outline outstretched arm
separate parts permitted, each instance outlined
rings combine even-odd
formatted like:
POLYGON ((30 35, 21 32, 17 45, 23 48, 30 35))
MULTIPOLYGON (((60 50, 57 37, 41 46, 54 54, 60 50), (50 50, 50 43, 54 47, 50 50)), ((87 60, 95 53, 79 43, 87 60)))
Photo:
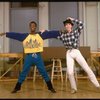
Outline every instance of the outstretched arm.
POLYGON ((75 25, 76 22, 77 26, 75 29, 75 31, 76 31, 80 32, 83 28, 83 24, 81 20, 80 22, 80 20, 69 17, 66 19, 68 19, 72 20, 75 25))
POLYGON ((21 33, 11 32, 7 32, 5 33, 0 33, 0 36, 6 35, 6 37, 20 41, 23 41, 28 35, 28 33, 21 33))
POLYGON ((79 32, 83 29, 83 25, 82 21, 75 19, 72 21, 74 22, 78 25, 77 26, 75 30, 79 31, 79 32))
POLYGON ((60 34, 61 33, 57 30, 55 30, 49 31, 45 30, 45 31, 40 33, 40 36, 44 39, 57 38, 60 34))

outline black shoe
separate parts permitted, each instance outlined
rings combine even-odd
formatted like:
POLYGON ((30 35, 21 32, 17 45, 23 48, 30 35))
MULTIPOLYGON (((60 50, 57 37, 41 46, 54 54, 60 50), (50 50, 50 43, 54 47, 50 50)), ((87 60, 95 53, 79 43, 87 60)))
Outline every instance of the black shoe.
POLYGON ((15 89, 10 93, 16 93, 21 89, 15 89))
POLYGON ((49 89, 52 93, 56 93, 56 92, 52 85, 51 81, 45 82, 47 83, 48 91, 49 89))
POLYGON ((55 89, 51 88, 53 89, 49 89, 52 93, 56 93, 55 89))
POLYGON ((11 93, 15 93, 21 89, 21 83, 17 82, 17 83, 14 89, 11 93))

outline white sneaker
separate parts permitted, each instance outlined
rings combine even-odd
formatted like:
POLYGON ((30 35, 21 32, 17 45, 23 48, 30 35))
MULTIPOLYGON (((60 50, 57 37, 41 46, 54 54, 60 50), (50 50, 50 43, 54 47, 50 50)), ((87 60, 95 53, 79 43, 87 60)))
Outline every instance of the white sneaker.
POLYGON ((77 92, 77 90, 73 89, 71 91, 72 95, 73 94, 77 92))
POLYGON ((100 85, 99 87, 96 88, 100 89, 100 85))
POLYGON ((100 90, 100 87, 96 87, 97 90, 100 90))

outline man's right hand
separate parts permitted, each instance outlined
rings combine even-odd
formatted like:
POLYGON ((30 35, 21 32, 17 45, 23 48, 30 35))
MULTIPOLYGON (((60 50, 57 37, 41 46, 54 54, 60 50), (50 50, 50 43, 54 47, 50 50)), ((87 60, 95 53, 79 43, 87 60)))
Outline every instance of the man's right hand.
POLYGON ((71 17, 67 17, 67 19, 69 19, 73 21, 75 19, 71 17))
POLYGON ((41 31, 40 29, 41 34, 47 30, 42 29, 41 31))
POLYGON ((7 33, 0 33, 0 36, 2 36, 6 34, 7 33))

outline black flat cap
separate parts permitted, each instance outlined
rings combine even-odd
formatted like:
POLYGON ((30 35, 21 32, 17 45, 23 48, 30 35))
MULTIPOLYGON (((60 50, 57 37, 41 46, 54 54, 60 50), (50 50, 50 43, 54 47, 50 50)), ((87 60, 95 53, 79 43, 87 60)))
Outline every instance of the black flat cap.
POLYGON ((73 27, 74 23, 71 21, 73 20, 67 19, 64 21, 63 22, 64 26, 66 25, 64 24, 70 23, 73 27))

